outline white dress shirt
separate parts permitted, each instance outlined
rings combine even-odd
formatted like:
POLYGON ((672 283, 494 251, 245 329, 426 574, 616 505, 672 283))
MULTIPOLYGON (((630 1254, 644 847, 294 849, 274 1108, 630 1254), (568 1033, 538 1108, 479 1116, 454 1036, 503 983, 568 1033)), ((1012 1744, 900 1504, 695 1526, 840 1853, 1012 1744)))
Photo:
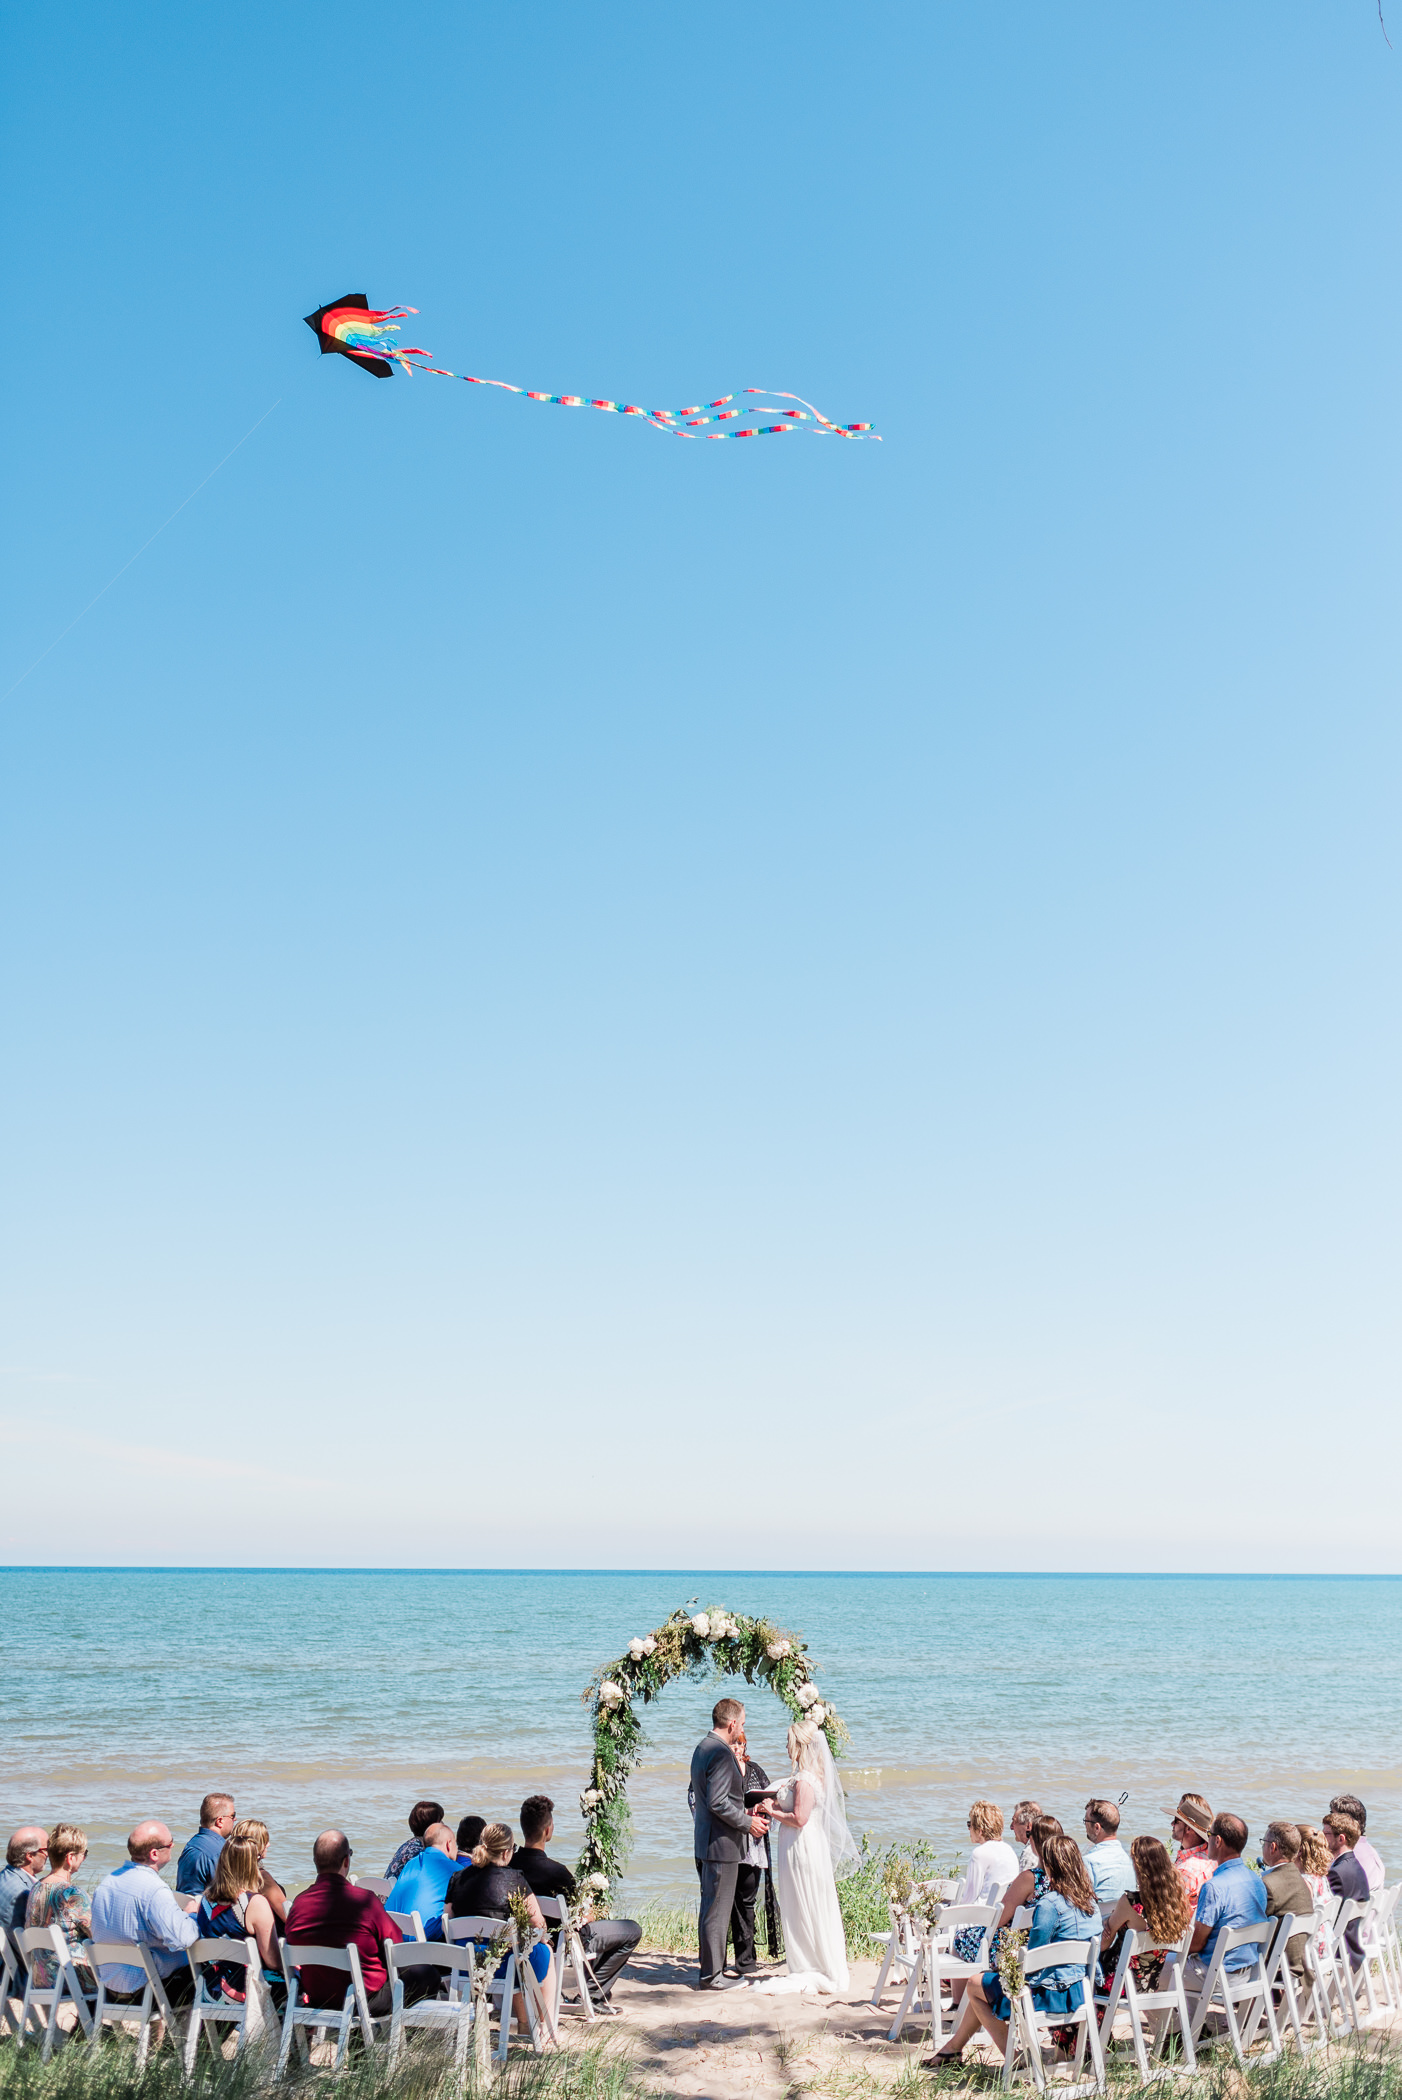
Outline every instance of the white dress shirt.
POLYGON ((1009 1844, 1002 1840, 989 1840, 976 1845, 971 1852, 968 1868, 956 1899, 961 1904, 984 1904, 993 1900, 994 1892, 1006 1889, 1020 1871, 1018 1855, 1009 1844))

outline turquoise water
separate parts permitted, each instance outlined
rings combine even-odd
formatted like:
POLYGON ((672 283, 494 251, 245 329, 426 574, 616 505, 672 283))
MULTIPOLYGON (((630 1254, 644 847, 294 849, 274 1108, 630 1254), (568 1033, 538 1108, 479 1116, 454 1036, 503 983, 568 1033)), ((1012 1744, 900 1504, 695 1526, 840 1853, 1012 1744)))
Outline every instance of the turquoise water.
MULTIPOLYGON (((594 1669, 689 1598, 772 1616, 807 1636, 825 1687, 853 1734, 846 1770, 851 1823, 884 1839, 924 1833, 953 1853, 972 1798, 1035 1796, 1076 1834, 1085 1798, 1128 1791, 1124 1830, 1166 1832, 1166 1813, 1186 1786, 1244 1815, 1256 1835, 1273 1814, 1320 1817, 1334 1791, 1357 1791, 1382 1855, 1402 1867, 1402 1581, 1392 1579, 452 1572, 1 1569, 7 1725, 0 1740, 0 1822, 77 1820, 92 1838, 91 1867, 110 1865, 135 1818, 156 1813, 187 1834, 204 1790, 222 1786, 274 1829, 271 1863, 289 1885, 308 1879, 310 1839, 329 1822, 350 1832, 359 1870, 381 1873, 416 1796, 512 1821, 526 1792, 555 1797, 561 1853, 572 1855, 591 1738, 579 1693, 594 1669)), ((646 1713, 652 1746, 632 1791, 638 1835, 626 1896, 694 1894, 684 1788, 691 1746, 708 1725, 715 1685, 678 1683, 646 1713)), ((750 1745, 772 1772, 783 1766, 783 1710, 768 1693, 750 1692, 750 1745)))

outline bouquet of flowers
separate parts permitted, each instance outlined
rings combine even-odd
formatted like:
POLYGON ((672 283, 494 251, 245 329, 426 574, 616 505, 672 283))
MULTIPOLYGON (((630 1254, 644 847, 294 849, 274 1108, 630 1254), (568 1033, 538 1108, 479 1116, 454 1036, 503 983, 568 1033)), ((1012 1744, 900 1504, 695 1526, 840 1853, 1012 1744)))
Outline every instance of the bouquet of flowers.
POLYGON ((1015 1931, 1010 1928, 1001 1933, 996 1965, 999 1978, 1009 2000, 1015 2000, 1026 1985, 1026 1973, 1022 1955, 1028 1940, 1028 1931, 1021 1929, 1015 1931))

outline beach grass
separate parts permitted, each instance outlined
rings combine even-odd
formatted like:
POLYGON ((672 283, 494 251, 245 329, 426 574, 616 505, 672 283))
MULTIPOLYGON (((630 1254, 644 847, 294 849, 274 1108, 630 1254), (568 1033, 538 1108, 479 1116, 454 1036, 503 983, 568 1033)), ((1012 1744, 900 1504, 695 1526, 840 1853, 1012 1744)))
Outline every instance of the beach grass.
MULTIPOLYGON (((327 2070, 292 2067, 284 2083, 273 2082, 274 2054, 251 2050, 238 2060, 218 2059, 201 2047, 193 2079, 187 2086, 175 2053, 167 2047, 155 2052, 144 2070, 138 2070, 131 2040, 113 2035, 94 2056, 86 2046, 63 2045, 47 2065, 40 2064, 38 2048, 0 2045, 0 2100, 274 2100, 274 2096, 305 2100, 312 2087, 336 2094, 336 2100, 462 2100, 479 2089, 470 2069, 465 2088, 454 2077, 451 2052, 440 2041, 408 2040, 393 2074, 379 2051, 369 2059, 355 2050, 334 2085, 327 2070)), ((627 2051, 610 2040, 535 2056, 528 2050, 517 2050, 482 2089, 502 2100, 648 2100, 654 2089, 645 2084, 627 2051)))

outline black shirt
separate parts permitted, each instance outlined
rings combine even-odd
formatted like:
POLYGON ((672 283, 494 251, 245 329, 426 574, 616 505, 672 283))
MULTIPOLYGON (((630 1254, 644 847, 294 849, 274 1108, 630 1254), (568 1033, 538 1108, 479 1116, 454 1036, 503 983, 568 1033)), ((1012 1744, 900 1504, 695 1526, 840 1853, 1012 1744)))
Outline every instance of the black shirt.
POLYGON ((563 1896, 571 1902, 576 1898, 576 1884, 573 1874, 561 1863, 550 1858, 540 1847, 523 1847, 516 1849, 513 1864, 525 1877, 533 1893, 556 1898, 563 1896))
POLYGON ((489 1865, 481 1867, 469 1864, 451 1878, 444 1898, 454 1917, 485 1916, 505 1919, 509 1914, 509 1898, 513 1893, 530 1894, 530 1885, 523 1874, 513 1865, 489 1865))

